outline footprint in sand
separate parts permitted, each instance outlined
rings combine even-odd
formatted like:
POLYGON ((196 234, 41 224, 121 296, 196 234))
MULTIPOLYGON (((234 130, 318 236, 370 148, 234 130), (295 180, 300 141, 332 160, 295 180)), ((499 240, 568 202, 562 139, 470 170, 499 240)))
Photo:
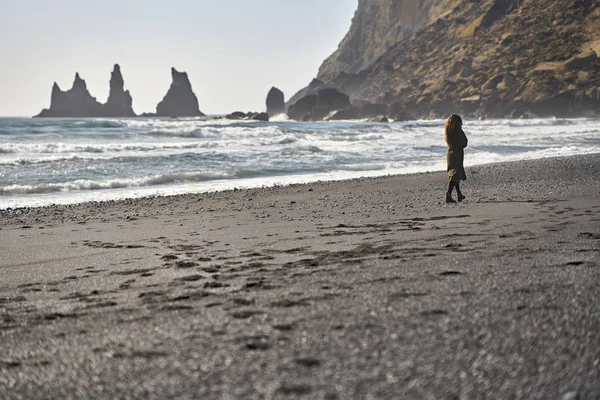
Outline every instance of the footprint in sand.
POLYGON ((207 282, 203 285, 205 289, 206 288, 218 288, 229 287, 230 285, 228 284, 215 281, 211 282, 207 282))
POLYGON ((112 358, 131 359, 139 358, 146 359, 152 359, 164 357, 168 357, 168 353, 160 351, 152 350, 134 350, 129 352, 116 352, 112 354, 112 358))
POLYGON ((175 263, 175 267, 178 268, 186 269, 187 268, 192 268, 199 265, 197 263, 190 261, 186 261, 182 260, 175 263))
POLYGON ((246 319, 250 318, 255 315, 264 314, 264 312, 257 310, 238 310, 240 311, 236 311, 231 314, 231 317, 235 319, 246 319))
POLYGON ((301 307, 310 306, 310 302, 307 301, 307 299, 299 299, 295 300, 289 299, 284 299, 276 301, 270 303, 270 306, 274 308, 284 308, 301 307))
POLYGON ((118 305, 118 303, 114 301, 98 301, 98 302, 90 304, 89 304, 84 308, 87 309, 97 309, 104 308, 113 307, 118 305))
POLYGON ((305 357, 307 358, 298 358, 293 361, 298 365, 309 368, 317 367, 321 364, 321 360, 320 360, 316 358, 309 357, 305 357))
POLYGON ((173 281, 180 282, 194 282, 200 280, 204 278, 205 277, 199 274, 192 274, 194 275, 189 275, 177 278, 173 281))
POLYGON ((235 298, 231 301, 237 306, 247 306, 256 304, 254 299, 239 298, 235 298))
POLYGON ((237 342, 242 343, 242 348, 253 351, 264 351, 270 349, 271 347, 268 336, 262 335, 258 335, 256 336, 247 336, 241 337, 236 340, 237 342))
POLYGON ((590 239, 600 240, 600 234, 598 234, 590 232, 583 232, 579 234, 580 237, 590 239))
POLYGON ((312 392, 312 387, 307 384, 283 384, 277 391, 282 394, 288 396, 298 396, 307 395, 312 392))
POLYGON ((295 323, 284 323, 280 324, 276 324, 271 327, 275 330, 286 332, 292 331, 296 329, 297 328, 297 324, 295 323))
POLYGON ((74 313, 66 313, 54 312, 56 313, 51 313, 43 315, 41 318, 44 320, 51 321, 63 319, 74 319, 78 318, 78 315, 74 313))
POLYGON ((464 275, 464 273, 457 271, 449 270, 451 271, 445 271, 438 274, 440 276, 455 276, 464 275))
POLYGON ((122 271, 112 272, 111 275, 117 275, 126 276, 133 275, 137 275, 144 276, 142 275, 148 273, 153 270, 152 269, 146 268, 147 269, 137 268, 132 270, 122 271))
POLYGON ((403 291, 401 292, 394 293, 390 295, 389 295, 388 299, 391 301, 416 297, 423 297, 428 296, 431 294, 428 292, 421 292, 407 291, 403 291))
POLYGON ((0 369, 7 369, 16 368, 22 366, 22 362, 17 360, 12 360, 6 359, 4 360, 0 360, 0 369))
POLYGON ((448 315, 449 314, 448 311, 440 309, 434 309, 430 310, 422 311, 420 314, 425 317, 431 317, 448 315))

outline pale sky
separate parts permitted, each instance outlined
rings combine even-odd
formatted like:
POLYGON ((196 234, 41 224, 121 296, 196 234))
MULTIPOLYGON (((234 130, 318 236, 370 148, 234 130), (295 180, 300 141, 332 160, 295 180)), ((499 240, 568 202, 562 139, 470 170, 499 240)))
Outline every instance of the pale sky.
POLYGON ((49 107, 52 84, 56 81, 62 90, 70 89, 76 71, 85 80, 91 94, 103 103, 108 97, 110 73, 115 63, 120 64, 125 83, 133 98, 133 108, 136 113, 155 112, 157 104, 166 93, 171 82, 170 67, 187 72, 199 101, 200 110, 207 114, 220 114, 236 111, 261 111, 265 109, 265 97, 272 85, 285 92, 286 100, 315 77, 322 62, 335 50, 349 28, 358 0, 72 0, 0 0, 0 116, 31 116, 49 107))

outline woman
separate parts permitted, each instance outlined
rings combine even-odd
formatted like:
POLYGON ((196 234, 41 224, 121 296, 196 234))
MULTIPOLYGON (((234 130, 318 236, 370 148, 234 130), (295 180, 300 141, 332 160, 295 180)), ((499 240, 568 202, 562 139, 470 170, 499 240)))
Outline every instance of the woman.
POLYGON ((465 199, 460 190, 459 184, 461 180, 466 180, 466 175, 463 164, 464 156, 464 148, 467 147, 468 140, 462 128, 462 120, 460 116, 456 114, 452 114, 448 119, 445 126, 445 139, 448 146, 447 159, 447 167, 449 182, 448 190, 446 196, 446 203, 457 203, 452 197, 452 190, 456 187, 457 196, 459 202, 465 199))

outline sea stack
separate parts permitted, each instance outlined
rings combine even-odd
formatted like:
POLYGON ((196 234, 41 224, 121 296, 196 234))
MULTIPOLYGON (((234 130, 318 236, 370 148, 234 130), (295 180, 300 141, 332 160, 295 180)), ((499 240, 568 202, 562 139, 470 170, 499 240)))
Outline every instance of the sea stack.
POLYGON ((111 75, 109 96, 105 105, 104 104, 105 114, 106 117, 134 117, 135 114, 132 108, 132 98, 129 92, 124 90, 124 82, 119 65, 115 64, 111 75))
POLYGON ((112 73, 110 83, 110 93, 106 104, 99 103, 89 92, 85 81, 76 73, 72 88, 67 91, 62 91, 55 81, 52 90, 50 108, 42 110, 36 117, 70 118, 68 117, 79 118, 120 117, 134 117, 136 116, 132 108, 132 98, 129 92, 124 90, 124 81, 118 64, 115 64, 112 73))
POLYGON ((97 101, 95 97, 92 97, 88 90, 85 82, 77 72, 71 89, 63 92, 55 81, 52 90, 50 108, 42 110, 36 117, 101 117, 103 113, 103 105, 97 101))
POLYGON ((200 111, 197 98, 193 91, 186 72, 180 72, 173 68, 171 69, 172 79, 172 83, 167 93, 161 102, 157 106, 157 116, 168 117, 196 117, 205 115, 200 111))
POLYGON ((266 102, 267 112, 268 116, 271 117, 280 114, 285 114, 286 112, 284 93, 276 87, 272 87, 269 92, 267 96, 266 102))

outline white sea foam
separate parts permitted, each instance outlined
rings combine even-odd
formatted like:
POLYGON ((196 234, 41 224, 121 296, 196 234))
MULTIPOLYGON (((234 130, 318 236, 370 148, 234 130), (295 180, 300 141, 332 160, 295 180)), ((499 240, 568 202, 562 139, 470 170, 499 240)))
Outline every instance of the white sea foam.
POLYGON ((283 122, 290 121, 289 117, 285 114, 276 114, 270 118, 270 122, 283 122))
POLYGON ((56 144, 52 143, 26 144, 16 143, 0 144, 0 154, 5 154, 0 159, 0 165, 13 164, 31 164, 83 159, 108 159, 116 157, 149 157, 182 154, 192 151, 202 151, 219 147, 219 142, 204 142, 172 143, 166 142, 164 143, 113 143, 91 144, 63 143, 56 144))
POLYGON ((149 186, 166 185, 174 183, 191 182, 201 182, 211 180, 233 179, 240 175, 247 175, 247 172, 241 171, 214 171, 210 172, 191 172, 154 175, 135 178, 109 179, 110 180, 99 181, 80 179, 73 181, 58 183, 31 185, 18 185, 16 184, 0 187, 0 195, 15 194, 36 194, 56 192, 88 191, 93 190, 141 187, 149 186))
MULTIPOLYGON (((385 123, 339 121, 326 123, 305 123, 281 120, 271 122, 214 120, 197 118, 168 119, 148 118, 142 119, 38 120, 24 119, 0 119, 0 208, 16 204, 29 205, 47 201, 75 202, 95 196, 113 198, 191 191, 221 190, 227 188, 341 179, 355 177, 437 170, 445 169, 446 146, 443 140, 444 120, 385 123)), ((600 121, 591 119, 539 119, 535 120, 509 120, 465 121, 464 128, 469 138, 469 146, 464 153, 466 166, 496 162, 600 152, 600 121)))

